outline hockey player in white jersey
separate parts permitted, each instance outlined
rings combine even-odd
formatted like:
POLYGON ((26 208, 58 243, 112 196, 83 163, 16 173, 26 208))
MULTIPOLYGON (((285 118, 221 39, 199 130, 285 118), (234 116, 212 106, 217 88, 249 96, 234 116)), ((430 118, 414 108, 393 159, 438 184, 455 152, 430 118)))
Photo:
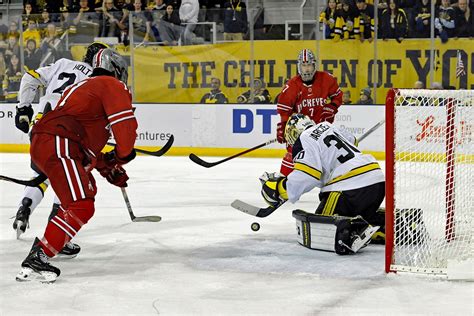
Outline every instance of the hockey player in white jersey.
POLYGON ((299 200, 301 196, 317 187, 320 188, 320 202, 316 210, 316 215, 307 213, 300 210, 294 211, 293 215, 301 227, 300 236, 300 243, 309 248, 324 250, 332 250, 340 254, 354 253, 367 244, 379 225, 382 229, 384 225, 384 214, 378 211, 385 195, 385 182, 384 175, 377 161, 370 155, 362 154, 356 146, 356 138, 349 133, 327 122, 316 124, 307 117, 301 114, 294 114, 289 120, 285 129, 285 138, 288 144, 293 145, 293 154, 294 170, 286 177, 279 175, 266 173, 261 177, 262 185, 262 195, 269 205, 277 207, 287 200, 293 203, 299 200), (319 232, 323 231, 319 225, 331 225, 338 227, 331 236, 325 236, 311 239, 308 234, 316 227, 319 232), (336 240, 336 244, 328 244, 323 242, 324 237, 329 237, 329 240, 336 240))
MULTIPOLYGON (((31 105, 35 97, 37 90, 40 86, 46 87, 45 95, 41 97, 37 109, 37 114, 34 121, 38 120, 49 111, 55 108, 60 98, 63 91, 69 86, 89 77, 92 72, 92 60, 94 56, 100 49, 109 47, 107 45, 99 42, 93 42, 87 49, 82 62, 62 58, 50 65, 26 72, 21 79, 19 94, 19 101, 15 118, 15 123, 16 127, 25 133, 28 133, 31 125, 35 123, 32 120, 34 111, 31 105)), ((31 214, 43 198, 45 192, 50 182, 47 180, 36 187, 26 187, 22 198, 12 227, 17 231, 17 239, 24 232, 29 224, 29 218, 31 214)), ((68 243, 63 250, 63 254, 68 255, 77 254, 80 249, 76 244, 68 243)), ((55 196, 55 202, 50 216, 54 216, 60 203, 55 196)), ((40 173, 32 163, 31 166, 36 176, 40 173)))

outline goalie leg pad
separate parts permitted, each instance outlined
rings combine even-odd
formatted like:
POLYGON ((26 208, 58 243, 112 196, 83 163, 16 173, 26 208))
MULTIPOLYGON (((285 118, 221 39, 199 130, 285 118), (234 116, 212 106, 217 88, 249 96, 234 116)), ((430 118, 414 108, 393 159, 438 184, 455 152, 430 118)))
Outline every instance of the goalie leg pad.
POLYGON ((343 255, 355 253, 368 244, 372 235, 378 230, 378 226, 372 227, 361 217, 325 216, 315 214, 307 213, 301 210, 294 210, 292 216, 296 218, 297 238, 299 243, 304 246, 311 249, 336 252, 338 254, 343 255))

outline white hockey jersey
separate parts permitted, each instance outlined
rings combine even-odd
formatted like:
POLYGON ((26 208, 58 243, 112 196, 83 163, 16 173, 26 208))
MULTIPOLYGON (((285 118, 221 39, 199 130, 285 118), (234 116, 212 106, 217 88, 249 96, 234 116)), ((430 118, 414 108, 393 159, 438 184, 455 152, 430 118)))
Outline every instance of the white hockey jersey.
POLYGON ((61 96, 62 92, 71 85, 89 77, 92 73, 92 67, 86 63, 62 58, 50 65, 29 71, 23 75, 20 85, 19 97, 19 103, 18 107, 29 106, 33 101, 38 87, 42 85, 46 88, 45 95, 40 100, 37 110, 38 113, 42 113, 47 103, 51 103, 51 109, 54 109, 61 96))
POLYGON ((317 187, 321 188, 321 192, 334 191, 342 191, 355 189, 386 181, 379 165, 371 155, 363 154, 355 147, 356 140, 353 135, 326 122, 322 122, 304 131, 293 147, 294 170, 289 174, 286 185, 289 200, 293 203, 299 200, 301 195, 317 187))

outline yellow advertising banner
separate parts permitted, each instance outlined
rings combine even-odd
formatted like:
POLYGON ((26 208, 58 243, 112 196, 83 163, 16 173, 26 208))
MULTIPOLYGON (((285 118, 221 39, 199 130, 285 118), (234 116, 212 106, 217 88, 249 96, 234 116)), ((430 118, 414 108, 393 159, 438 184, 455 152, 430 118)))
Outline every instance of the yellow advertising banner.
MULTIPOLYGON (((266 41, 245 42, 173 47, 137 47, 134 52, 134 62, 133 83, 135 87, 134 102, 187 103, 199 103, 203 95, 210 91, 211 77, 218 77, 221 82, 221 89, 227 96, 230 103, 236 103, 237 96, 249 89, 252 69, 255 77, 263 80, 273 99, 280 91, 286 79, 297 74, 296 59, 299 51, 304 48, 309 48, 318 53, 319 69, 331 72, 338 80, 341 89, 351 91, 353 104, 359 97, 359 92, 362 88, 375 86, 373 82, 377 81, 377 94, 376 103, 380 104, 384 103, 386 93, 389 88, 412 88, 416 80, 430 85, 429 69, 430 40, 407 39, 401 43, 394 41, 378 41, 376 48, 374 43, 354 41, 335 42, 329 41, 266 41)), ((441 83, 445 88, 460 89, 474 89, 474 41, 469 39, 453 39, 442 45, 439 40, 435 40, 435 72, 434 81, 441 83), (456 66, 459 50, 466 74, 456 79, 456 66)), ((78 57, 84 50, 77 47, 73 54, 78 57)), ((129 51, 120 50, 122 54, 129 55, 129 51)))

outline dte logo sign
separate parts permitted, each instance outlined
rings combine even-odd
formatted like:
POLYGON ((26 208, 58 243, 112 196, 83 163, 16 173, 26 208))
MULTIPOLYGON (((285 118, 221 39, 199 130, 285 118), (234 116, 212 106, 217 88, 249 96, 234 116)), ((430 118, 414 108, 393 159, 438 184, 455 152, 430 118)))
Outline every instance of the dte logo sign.
POLYGON ((233 133, 250 133, 254 128, 254 123, 259 124, 260 120, 259 115, 261 118, 262 130, 263 134, 270 134, 273 132, 272 127, 272 116, 277 115, 277 109, 257 109, 255 115, 252 110, 246 109, 233 109, 233 133))

